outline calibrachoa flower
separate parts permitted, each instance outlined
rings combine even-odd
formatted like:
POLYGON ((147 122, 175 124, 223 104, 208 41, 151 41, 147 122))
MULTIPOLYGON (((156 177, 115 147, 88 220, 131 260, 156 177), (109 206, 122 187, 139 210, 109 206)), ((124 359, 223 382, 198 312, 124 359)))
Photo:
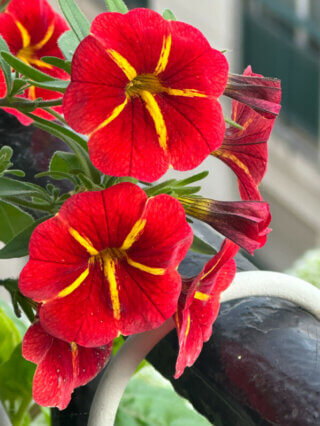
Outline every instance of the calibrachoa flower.
POLYGON ((228 81, 224 94, 249 106, 267 118, 274 118, 279 114, 281 107, 280 103, 281 101, 281 83, 279 79, 273 78, 268 78, 252 72, 251 66, 248 66, 242 75, 233 74, 229 74, 228 81))
POLYGON ((170 165, 176 170, 189 170, 200 164, 212 151, 221 145, 225 128, 221 107, 217 99, 224 91, 227 79, 228 65, 224 55, 211 47, 200 31, 185 23, 165 20, 156 12, 145 9, 135 9, 126 14, 106 13, 99 15, 92 24, 89 36, 81 42, 73 58, 71 83, 65 94, 63 103, 65 117, 70 126, 80 133, 89 134, 89 154, 94 165, 104 173, 117 176, 132 176, 148 182, 154 181, 164 174, 170 165))
POLYGON ((259 192, 258 187, 267 169, 268 151, 267 143, 274 124, 275 119, 267 119, 249 107, 237 101, 233 101, 232 106, 232 119, 243 127, 242 131, 232 126, 226 129, 225 136, 222 145, 216 150, 212 154, 226 163, 234 172, 238 178, 239 188, 242 199, 260 200, 261 196, 259 192))
POLYGON ((57 215, 39 225, 32 234, 29 247, 30 259, 20 275, 19 286, 22 293, 38 302, 42 303, 39 314, 41 322, 46 331, 58 338, 88 347, 95 347, 108 343, 120 333, 129 335, 158 327, 175 312, 181 288, 181 278, 176 269, 192 243, 192 231, 186 221, 183 208, 177 200, 164 194, 149 199, 143 190, 131 183, 123 183, 98 192, 87 192, 75 195, 66 201, 57 215))
MULTIPOLYGON (((12 53, 27 64, 36 68, 50 75, 64 79, 68 79, 68 74, 61 70, 41 60, 43 56, 54 56, 60 58, 64 58, 57 44, 58 39, 68 28, 67 24, 64 19, 53 10, 46 0, 12 0, 9 4, 5 12, 0 14, 0 35, 5 39, 12 53)), ((21 96, 33 100, 40 97, 46 100, 51 99, 57 99, 62 97, 61 93, 50 91, 32 86, 21 96)), ((3 108, 7 111, 15 115, 20 120, 22 124, 29 125, 32 120, 13 108, 3 108)), ((50 119, 54 118, 50 114, 40 109, 36 109, 34 113, 45 118, 50 119)), ((61 107, 55 107, 56 110, 61 110, 61 107)))
POLYGON ((271 220, 271 217, 268 203, 261 201, 242 201, 238 202, 218 201, 206 198, 184 197, 178 197, 184 207, 186 214, 196 218, 210 225, 223 235, 252 254, 254 250, 261 248, 266 243, 267 235, 271 230, 268 226, 271 220))
POLYGON ((179 378, 187 366, 191 367, 198 357, 202 349, 204 343, 210 339, 212 332, 212 326, 218 314, 220 306, 220 296, 222 291, 226 290, 233 280, 236 270, 236 265, 233 259, 237 252, 239 247, 229 240, 225 240, 220 250, 204 267, 199 275, 190 279, 183 279, 182 288, 182 292, 178 304, 178 310, 174 317, 176 325, 180 348, 176 364, 175 378, 179 378))
POLYGON ((74 343, 68 343, 58 339, 48 334, 42 327, 38 320, 27 331, 23 340, 22 351, 24 358, 34 363, 38 364, 33 381, 33 397, 35 402, 43 406, 57 407, 62 410, 66 408, 70 401, 72 392, 76 387, 84 385, 94 378, 103 367, 111 354, 112 344, 96 348, 85 348, 74 343))

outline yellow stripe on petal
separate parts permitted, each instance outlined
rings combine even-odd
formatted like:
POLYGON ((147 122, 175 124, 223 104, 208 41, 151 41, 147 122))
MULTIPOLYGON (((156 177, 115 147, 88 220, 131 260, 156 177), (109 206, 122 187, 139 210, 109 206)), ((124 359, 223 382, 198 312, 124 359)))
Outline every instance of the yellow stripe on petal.
POLYGON ((190 313, 188 312, 187 320, 187 324, 185 333, 185 337, 187 337, 189 333, 190 329, 191 318, 190 317, 190 313))
POLYGON ((59 292, 57 297, 60 298, 64 297, 70 294, 78 288, 83 282, 87 277, 89 274, 89 268, 87 268, 73 283, 61 291, 59 292))
POLYGON ((111 300, 112 303, 113 315, 116 320, 120 320, 120 304, 116 278, 115 263, 113 259, 109 256, 105 256, 103 260, 104 268, 104 274, 107 279, 109 283, 109 287, 111 300))
POLYGON ((126 76, 130 81, 134 79, 137 75, 137 73, 134 67, 128 62, 126 58, 124 58, 121 54, 116 51, 112 49, 108 49, 107 52, 109 55, 122 71, 123 71, 126 76))
POLYGON ((70 344, 72 355, 73 376, 74 378, 78 376, 79 372, 79 364, 78 360, 79 352, 77 344, 75 342, 71 342, 70 344))
POLYGON ((215 151, 211 154, 217 157, 228 159, 235 163, 238 167, 242 169, 246 174, 250 176, 250 172, 247 166, 234 155, 230 153, 228 153, 219 149, 215 151))
POLYGON ((210 295, 208 294, 203 293, 199 291, 196 291, 194 295, 194 298, 201 301, 208 301, 210 299, 210 295))
POLYGON ((173 96, 189 97, 193 98, 194 97, 206 98, 207 96, 206 94, 198 91, 194 89, 176 89, 163 87, 162 90, 166 93, 173 96))
POLYGON ((53 69, 53 66, 47 63, 46 63, 40 59, 35 58, 30 56, 24 56, 23 53, 20 53, 20 59, 31 65, 34 65, 41 68, 53 69))
POLYGON ((35 50, 39 50, 40 49, 49 41, 52 36, 54 32, 55 27, 53 21, 49 26, 46 33, 41 41, 40 40, 37 44, 33 45, 33 47, 35 50))
POLYGON ((157 66, 156 65, 155 74, 157 75, 164 71, 166 69, 168 62, 171 49, 172 42, 172 38, 171 34, 168 36, 164 37, 163 42, 162 48, 157 66))
POLYGON ((135 268, 148 273, 152 275, 164 275, 164 274, 166 270, 163 268, 158 268, 152 267, 136 262, 130 258, 131 257, 126 256, 127 263, 133 267, 135 267, 135 268))
POLYGON ((222 258, 220 257, 214 265, 200 278, 200 282, 201 281, 211 273, 217 266, 220 262, 222 258))
POLYGON ((138 240, 144 229, 146 224, 146 219, 139 219, 134 225, 130 232, 125 239, 120 249, 123 250, 127 250, 138 240))
POLYGON ((126 100, 121 104, 116 107, 105 121, 102 122, 91 134, 92 134, 105 127, 118 117, 128 103, 128 99, 124 99, 126 100))
POLYGON ((23 44, 23 48, 30 46, 31 38, 30 34, 29 33, 25 27, 18 21, 15 21, 16 24, 20 32, 22 39, 23 44))
POLYGON ((83 247, 85 248, 90 255, 94 256, 98 254, 99 252, 94 248, 92 243, 89 238, 81 236, 78 231, 71 227, 69 227, 69 232, 74 239, 83 247))
POLYGON ((162 149, 166 152, 167 146, 167 130, 165 122, 162 113, 158 104, 154 96, 148 91, 142 90, 140 93, 140 95, 143 100, 148 111, 154 122, 156 132, 158 136, 159 143, 162 149))

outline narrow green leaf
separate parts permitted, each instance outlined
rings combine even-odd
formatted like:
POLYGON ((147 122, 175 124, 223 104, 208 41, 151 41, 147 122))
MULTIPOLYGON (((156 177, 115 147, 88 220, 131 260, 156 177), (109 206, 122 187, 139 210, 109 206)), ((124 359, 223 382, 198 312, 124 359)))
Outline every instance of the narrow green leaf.
POLYGON ((27 195, 31 195, 37 193, 36 188, 34 185, 23 182, 16 180, 4 177, 0 177, 0 197, 14 196, 27 195))
POLYGON ((74 176, 69 173, 61 172, 41 172, 34 176, 37 178, 46 177, 50 177, 55 180, 69 180, 73 182, 74 184, 78 184, 74 176))
POLYGON ((16 95, 19 94, 23 93, 23 92, 29 85, 29 83, 24 79, 23 79, 18 78, 14 79, 12 88, 11 93, 11 97, 16 95))
POLYGON ((122 13, 124 14, 128 12, 128 9, 126 5, 123 0, 105 0, 105 2, 110 12, 117 12, 122 13))
POLYGON ((194 236, 193 243, 190 249, 195 252, 212 256, 216 254, 217 253, 215 249, 210 245, 195 235, 194 236))
POLYGON ((204 171, 202 172, 197 174, 189 177, 185 179, 178 182, 175 186, 186 186, 192 183, 196 182, 205 178, 209 175, 209 171, 204 171))
POLYGON ((224 119, 226 123, 233 127, 234 127, 240 130, 243 130, 243 126, 242 126, 236 122, 230 119, 225 117, 224 119))
MULTIPOLYGON (((8 94, 10 94, 11 90, 12 79, 11 76, 11 69, 10 67, 4 59, 0 55, 0 66, 3 71, 5 78, 7 89, 8 94)), ((10 53, 10 50, 7 44, 1 35, 0 36, 0 51, 4 51, 5 52, 10 53)))
POLYGON ((74 0, 59 0, 59 4, 64 15, 70 26, 79 40, 80 41, 84 39, 85 37, 89 35, 90 29, 90 24, 89 22, 77 5, 74 0))
POLYGON ((72 30, 63 33, 58 40, 58 45, 61 50, 67 61, 71 61, 73 57, 74 53, 78 46, 80 42, 72 30))
POLYGON ((175 194, 179 196, 195 194, 201 190, 201 186, 196 186, 194 187, 176 187, 172 188, 172 192, 175 194))
POLYGON ((162 16, 167 20, 172 20, 176 21, 176 18, 174 14, 171 10, 167 9, 165 9, 162 16))
POLYGON ((72 153, 61 151, 56 151, 51 159, 49 168, 50 172, 57 172, 70 173, 71 170, 81 169, 81 165, 77 157, 72 153))
POLYGON ((62 59, 50 56, 46 56, 41 58, 42 61, 49 64, 61 69, 65 71, 70 74, 71 72, 71 64, 69 60, 66 61, 62 59))
POLYGON ((7 259, 21 257, 28 255, 28 247, 30 238, 33 231, 37 225, 50 218, 52 216, 46 216, 41 218, 34 222, 18 234, 3 247, 0 251, 0 259, 7 259))
POLYGON ((28 226, 32 224, 34 220, 33 220, 32 216, 22 210, 18 207, 4 201, 0 201, 0 241, 6 243, 28 226))
POLYGON ((65 92, 70 82, 69 80, 53 80, 55 81, 41 82, 29 81, 30 84, 37 87, 54 91, 58 92, 63 93, 65 92))
POLYGON ((2 57, 4 58, 6 62, 10 65, 18 72, 22 74, 35 81, 45 82, 46 81, 52 81, 56 80, 55 78, 48 75, 28 65, 10 53, 6 52, 1 52, 2 57))

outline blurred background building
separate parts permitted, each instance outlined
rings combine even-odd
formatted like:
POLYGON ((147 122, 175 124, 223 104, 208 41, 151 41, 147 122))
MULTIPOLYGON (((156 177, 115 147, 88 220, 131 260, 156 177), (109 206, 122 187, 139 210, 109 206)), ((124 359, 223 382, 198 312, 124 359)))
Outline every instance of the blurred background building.
MULTIPOLYGON (((216 49, 227 49, 226 53, 232 73, 241 73, 247 64, 251 64, 255 72, 268 76, 281 78, 283 90, 282 110, 269 143, 269 164, 268 171, 261 186, 263 196, 271 205, 273 231, 269 237, 267 245, 256 254, 254 259, 260 267, 275 270, 283 270, 289 266, 308 249, 319 246, 320 242, 320 125, 320 56, 320 0, 203 0, 196 2, 192 0, 126 0, 128 7, 150 7, 161 13, 167 8, 172 10, 178 19, 198 27, 216 49)), ((211 171, 203 186, 203 195, 222 200, 234 200, 239 199, 235 177, 224 164, 213 158, 209 158, 198 169, 211 171)), ((76 0, 91 21, 99 12, 106 10, 104 0, 76 0)), ((7 275, 8 265, 0 261, 0 274, 7 275)), ((58 0, 50 0, 51 4, 58 10, 58 0)), ((227 102, 224 106, 228 110, 227 102)))

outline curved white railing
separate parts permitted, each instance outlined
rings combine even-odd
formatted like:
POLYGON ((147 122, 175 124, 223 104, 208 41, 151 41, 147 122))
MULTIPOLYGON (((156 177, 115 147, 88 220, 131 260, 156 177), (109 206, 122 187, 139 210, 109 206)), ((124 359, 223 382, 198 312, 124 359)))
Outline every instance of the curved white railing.
MULTIPOLYGON (((132 336, 128 338, 116 356, 107 367, 97 390, 91 407, 88 426, 113 426, 117 409, 126 386, 137 367, 149 352, 162 338, 174 328, 174 324, 171 318, 163 324, 160 328, 132 336)), ((250 271, 237 273, 233 283, 221 296, 221 302, 227 301, 250 296, 267 296, 278 297, 292 302, 308 311, 320 320, 320 290, 308 283, 298 278, 281 273, 265 271, 250 271)))

